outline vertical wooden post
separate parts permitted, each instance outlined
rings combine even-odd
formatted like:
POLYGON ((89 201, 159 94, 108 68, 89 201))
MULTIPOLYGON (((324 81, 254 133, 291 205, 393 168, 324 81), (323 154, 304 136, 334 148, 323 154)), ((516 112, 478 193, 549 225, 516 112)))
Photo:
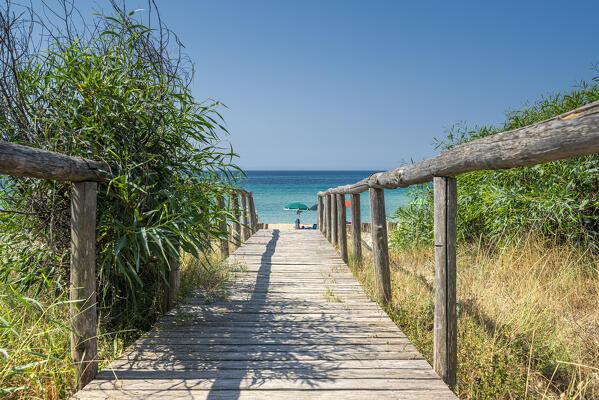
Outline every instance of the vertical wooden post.
POLYGON ((361 232, 361 225, 360 202, 360 194, 350 194, 351 202, 351 229, 352 251, 353 264, 356 266, 361 264, 362 255, 361 232))
POLYGON ((325 198, 327 203, 327 238, 329 241, 329 243, 333 243, 333 226, 332 222, 333 220, 333 197, 329 194, 327 194, 325 198))
POLYGON ((345 194, 337 194, 337 219, 338 243, 341 257, 347 265, 348 260, 347 245, 346 220, 345 194))
POLYGON ((168 258, 168 265, 169 269, 168 274, 168 309, 171 309, 175 305, 177 300, 180 287, 180 270, 178 257, 170 256, 168 258))
POLYGON ((371 224, 374 264, 375 270, 375 286, 378 298, 384 303, 389 303, 391 299, 390 272, 389 263, 387 226, 386 217, 384 195, 383 189, 370 188, 369 191, 370 196, 371 224))
POLYGON ((75 371, 78 381, 78 389, 82 388, 96 376, 98 370, 97 357, 97 323, 96 300, 96 271, 95 256, 96 232, 97 182, 74 182, 71 186, 71 234, 70 299, 71 336, 71 353, 75 366, 75 371))
MULTIPOLYGON (((225 258, 229 256, 229 247, 228 240, 225 238, 228 236, 223 236, 225 237, 220 239, 220 252, 222 257, 225 258)), ((225 217, 220 217, 218 224, 218 229, 223 232, 227 232, 227 223, 225 217)), ((224 200, 223 195, 219 194, 217 198, 217 203, 219 210, 225 210, 225 204, 224 200)))
POLYGON ((236 249, 240 245, 241 241, 241 226, 239 222, 240 218, 239 201, 239 196, 237 192, 233 191, 231 194, 231 207, 234 221, 233 221, 231 230, 232 234, 232 238, 233 248, 236 249))
POLYGON ((242 192, 241 195, 241 209, 242 237, 244 242, 248 240, 250 235, 249 233, 248 210, 246 198, 246 194, 242 192))
POLYGON ((251 234, 256 233, 257 229, 257 218, 256 214, 254 201, 253 196, 254 195, 250 192, 248 200, 249 202, 250 220, 251 234))
POLYGON ((331 242, 331 228, 330 224, 331 218, 331 200, 329 195, 325 195, 324 197, 325 213, 325 217, 324 215, 325 221, 324 220, 325 230, 325 235, 328 241, 331 242))
POLYGON ((337 223, 338 215, 338 209, 337 205, 336 194, 331 195, 331 242, 335 247, 338 243, 338 221, 337 223))
POLYGON ((324 212, 323 197, 324 196, 318 195, 318 207, 317 205, 318 211, 318 216, 317 220, 318 228, 323 234, 324 232, 323 219, 324 212))
POLYGON ((435 275, 436 279, 434 324, 434 369, 448 386, 454 386, 456 382, 457 370, 457 328, 456 305, 456 251, 457 217, 457 187, 455 178, 441 177, 434 177, 434 236, 436 267, 435 275))

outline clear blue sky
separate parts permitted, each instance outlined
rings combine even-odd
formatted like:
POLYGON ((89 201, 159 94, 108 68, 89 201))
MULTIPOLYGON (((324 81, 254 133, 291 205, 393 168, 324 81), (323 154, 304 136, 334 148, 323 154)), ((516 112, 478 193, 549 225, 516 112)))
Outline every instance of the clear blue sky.
MULTIPOLYGON (((599 1, 425 1, 417 2, 383 1, 158 1, 163 20, 179 35, 196 67, 193 91, 198 99, 210 97, 223 101, 229 108, 224 114, 231 135, 228 139, 240 155, 239 164, 246 169, 388 169, 434 155, 431 138, 443 135, 446 128, 459 121, 477 124, 502 122, 505 111, 550 92, 566 90, 581 79, 589 79, 599 74, 591 69, 592 64, 599 61, 599 1)), ((146 8, 146 1, 126 1, 131 8, 146 8)))

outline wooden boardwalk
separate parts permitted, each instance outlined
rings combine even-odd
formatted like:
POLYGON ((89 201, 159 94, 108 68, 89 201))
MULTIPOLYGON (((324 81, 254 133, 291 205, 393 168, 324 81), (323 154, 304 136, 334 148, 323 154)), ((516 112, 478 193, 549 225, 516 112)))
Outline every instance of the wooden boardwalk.
POLYGON ((168 313, 154 328, 99 374, 96 379, 75 395, 76 399, 340 399, 457 399, 454 395, 378 305, 368 299, 348 268, 319 231, 260 230, 231 256, 240 260, 241 272, 237 273, 227 300, 206 304, 198 296, 168 313))

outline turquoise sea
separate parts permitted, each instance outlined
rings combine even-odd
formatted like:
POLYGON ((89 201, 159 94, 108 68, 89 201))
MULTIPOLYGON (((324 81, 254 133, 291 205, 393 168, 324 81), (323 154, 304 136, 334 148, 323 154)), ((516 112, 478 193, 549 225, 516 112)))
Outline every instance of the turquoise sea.
MULTIPOLYGON (((296 212, 284 210, 285 205, 294 202, 300 202, 305 204, 309 207, 317 203, 317 193, 332 187, 354 183, 370 175, 373 171, 245 171, 247 175, 246 181, 241 185, 247 190, 253 192, 256 210, 260 222, 269 223, 294 223, 296 216, 296 212)), ((400 188, 392 190, 385 190, 385 199, 387 216, 391 216, 398 207, 407 203, 407 189, 400 188)), ((370 222, 369 199, 368 192, 363 192, 361 196, 361 214, 362 222, 370 222)), ((301 212, 301 224, 312 224, 316 223, 317 216, 315 211, 301 212)), ((347 220, 350 221, 350 209, 347 208, 347 220)), ((350 200, 348 195, 345 200, 350 200)))

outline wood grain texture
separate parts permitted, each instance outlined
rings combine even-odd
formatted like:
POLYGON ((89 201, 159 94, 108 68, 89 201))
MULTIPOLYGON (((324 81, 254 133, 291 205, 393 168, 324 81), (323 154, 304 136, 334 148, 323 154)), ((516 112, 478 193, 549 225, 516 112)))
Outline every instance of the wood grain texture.
POLYGON ((75 399, 290 399, 362 399, 379 398, 402 399, 457 399, 423 357, 377 304, 368 299, 346 265, 319 231, 313 230, 259 230, 229 258, 233 265, 240 265, 231 284, 228 298, 209 303, 199 294, 167 314, 145 335, 102 371, 95 380, 75 395, 75 399))
POLYGON ((385 188, 389 189, 432 181, 435 176, 451 177, 468 172, 483 170, 494 170, 528 166, 578 156, 594 154, 599 152, 599 100, 556 117, 536 124, 471 141, 418 163, 388 171, 374 174, 354 184, 329 189, 323 193, 329 194, 336 193, 360 193, 372 188, 385 188))
POLYGON ((331 233, 331 226, 332 212, 331 197, 330 195, 326 195, 325 197, 324 195, 325 211, 325 223, 326 237, 329 242, 332 242, 331 233))
POLYGON ((338 211, 336 194, 330 195, 331 199, 331 242, 334 246, 338 246, 338 211))
POLYGON ((355 265, 360 265, 362 257, 361 232, 360 198, 360 194, 350 194, 351 204, 351 229, 352 251, 352 258, 355 265))
POLYGON ((346 224, 346 214, 345 199, 345 195, 341 194, 336 195, 338 215, 337 220, 338 242, 339 249, 341 257, 344 263, 348 263, 347 237, 346 224))
POLYGON ((323 201, 323 196, 318 196, 317 210, 318 210, 317 218, 317 222, 318 228, 321 232, 324 232, 323 223, 324 208, 323 201))
POLYGON ((94 378, 98 370, 97 357, 97 324, 96 301, 96 263, 95 259, 96 227, 97 182, 78 182, 71 185, 71 241, 70 298, 71 338, 71 353, 80 389, 94 378))
POLYGON ((456 244, 457 210, 457 190, 455 178, 434 177, 434 217, 435 271, 436 284, 435 291, 434 338, 434 369, 448 385, 452 386, 456 385, 457 367, 457 327, 456 304, 456 244))
POLYGON ((249 239, 250 235, 249 225, 247 201, 247 195, 242 193, 241 198, 241 228, 242 232, 241 236, 243 241, 247 241, 249 239))
POLYGON ((231 234, 231 238, 230 242, 234 250, 240 245, 241 241, 241 232, 240 217, 239 198, 239 194, 236 192, 232 192, 230 199, 231 199, 230 203, 234 221, 232 223, 231 234))
POLYGON ((390 272, 389 265, 388 242, 386 215, 385 209, 384 192, 382 189, 370 189, 371 230, 373 249, 375 284, 377 295, 380 301, 384 303, 389 303, 391 299, 390 272))
POLYGON ((73 157, 51 151, 43 150, 21 145, 10 143, 0 141, 0 175, 5 175, 25 177, 30 177, 63 181, 81 182, 84 181, 106 181, 109 177, 109 166, 104 163, 77 157, 73 157))
POLYGON ((250 218, 250 229, 252 234, 256 232, 258 228, 257 229, 258 224, 257 213, 256 215, 255 205, 253 197, 253 194, 250 192, 248 199, 248 203, 250 218))
POLYGON ((168 276, 168 288, 167 295, 168 303, 167 309, 172 308, 176 303, 178 298, 180 287, 180 265, 178 259, 169 255, 168 260, 169 260, 168 267, 169 268, 167 278, 168 276))
MULTIPOLYGON (((219 240, 219 244, 220 252, 221 256, 225 258, 229 256, 229 244, 226 236, 219 240)), ((218 229, 222 232, 227 232, 227 225, 226 218, 223 216, 218 219, 218 229)), ((217 198, 217 203, 219 210, 225 210, 225 203, 223 195, 219 195, 217 198)))

